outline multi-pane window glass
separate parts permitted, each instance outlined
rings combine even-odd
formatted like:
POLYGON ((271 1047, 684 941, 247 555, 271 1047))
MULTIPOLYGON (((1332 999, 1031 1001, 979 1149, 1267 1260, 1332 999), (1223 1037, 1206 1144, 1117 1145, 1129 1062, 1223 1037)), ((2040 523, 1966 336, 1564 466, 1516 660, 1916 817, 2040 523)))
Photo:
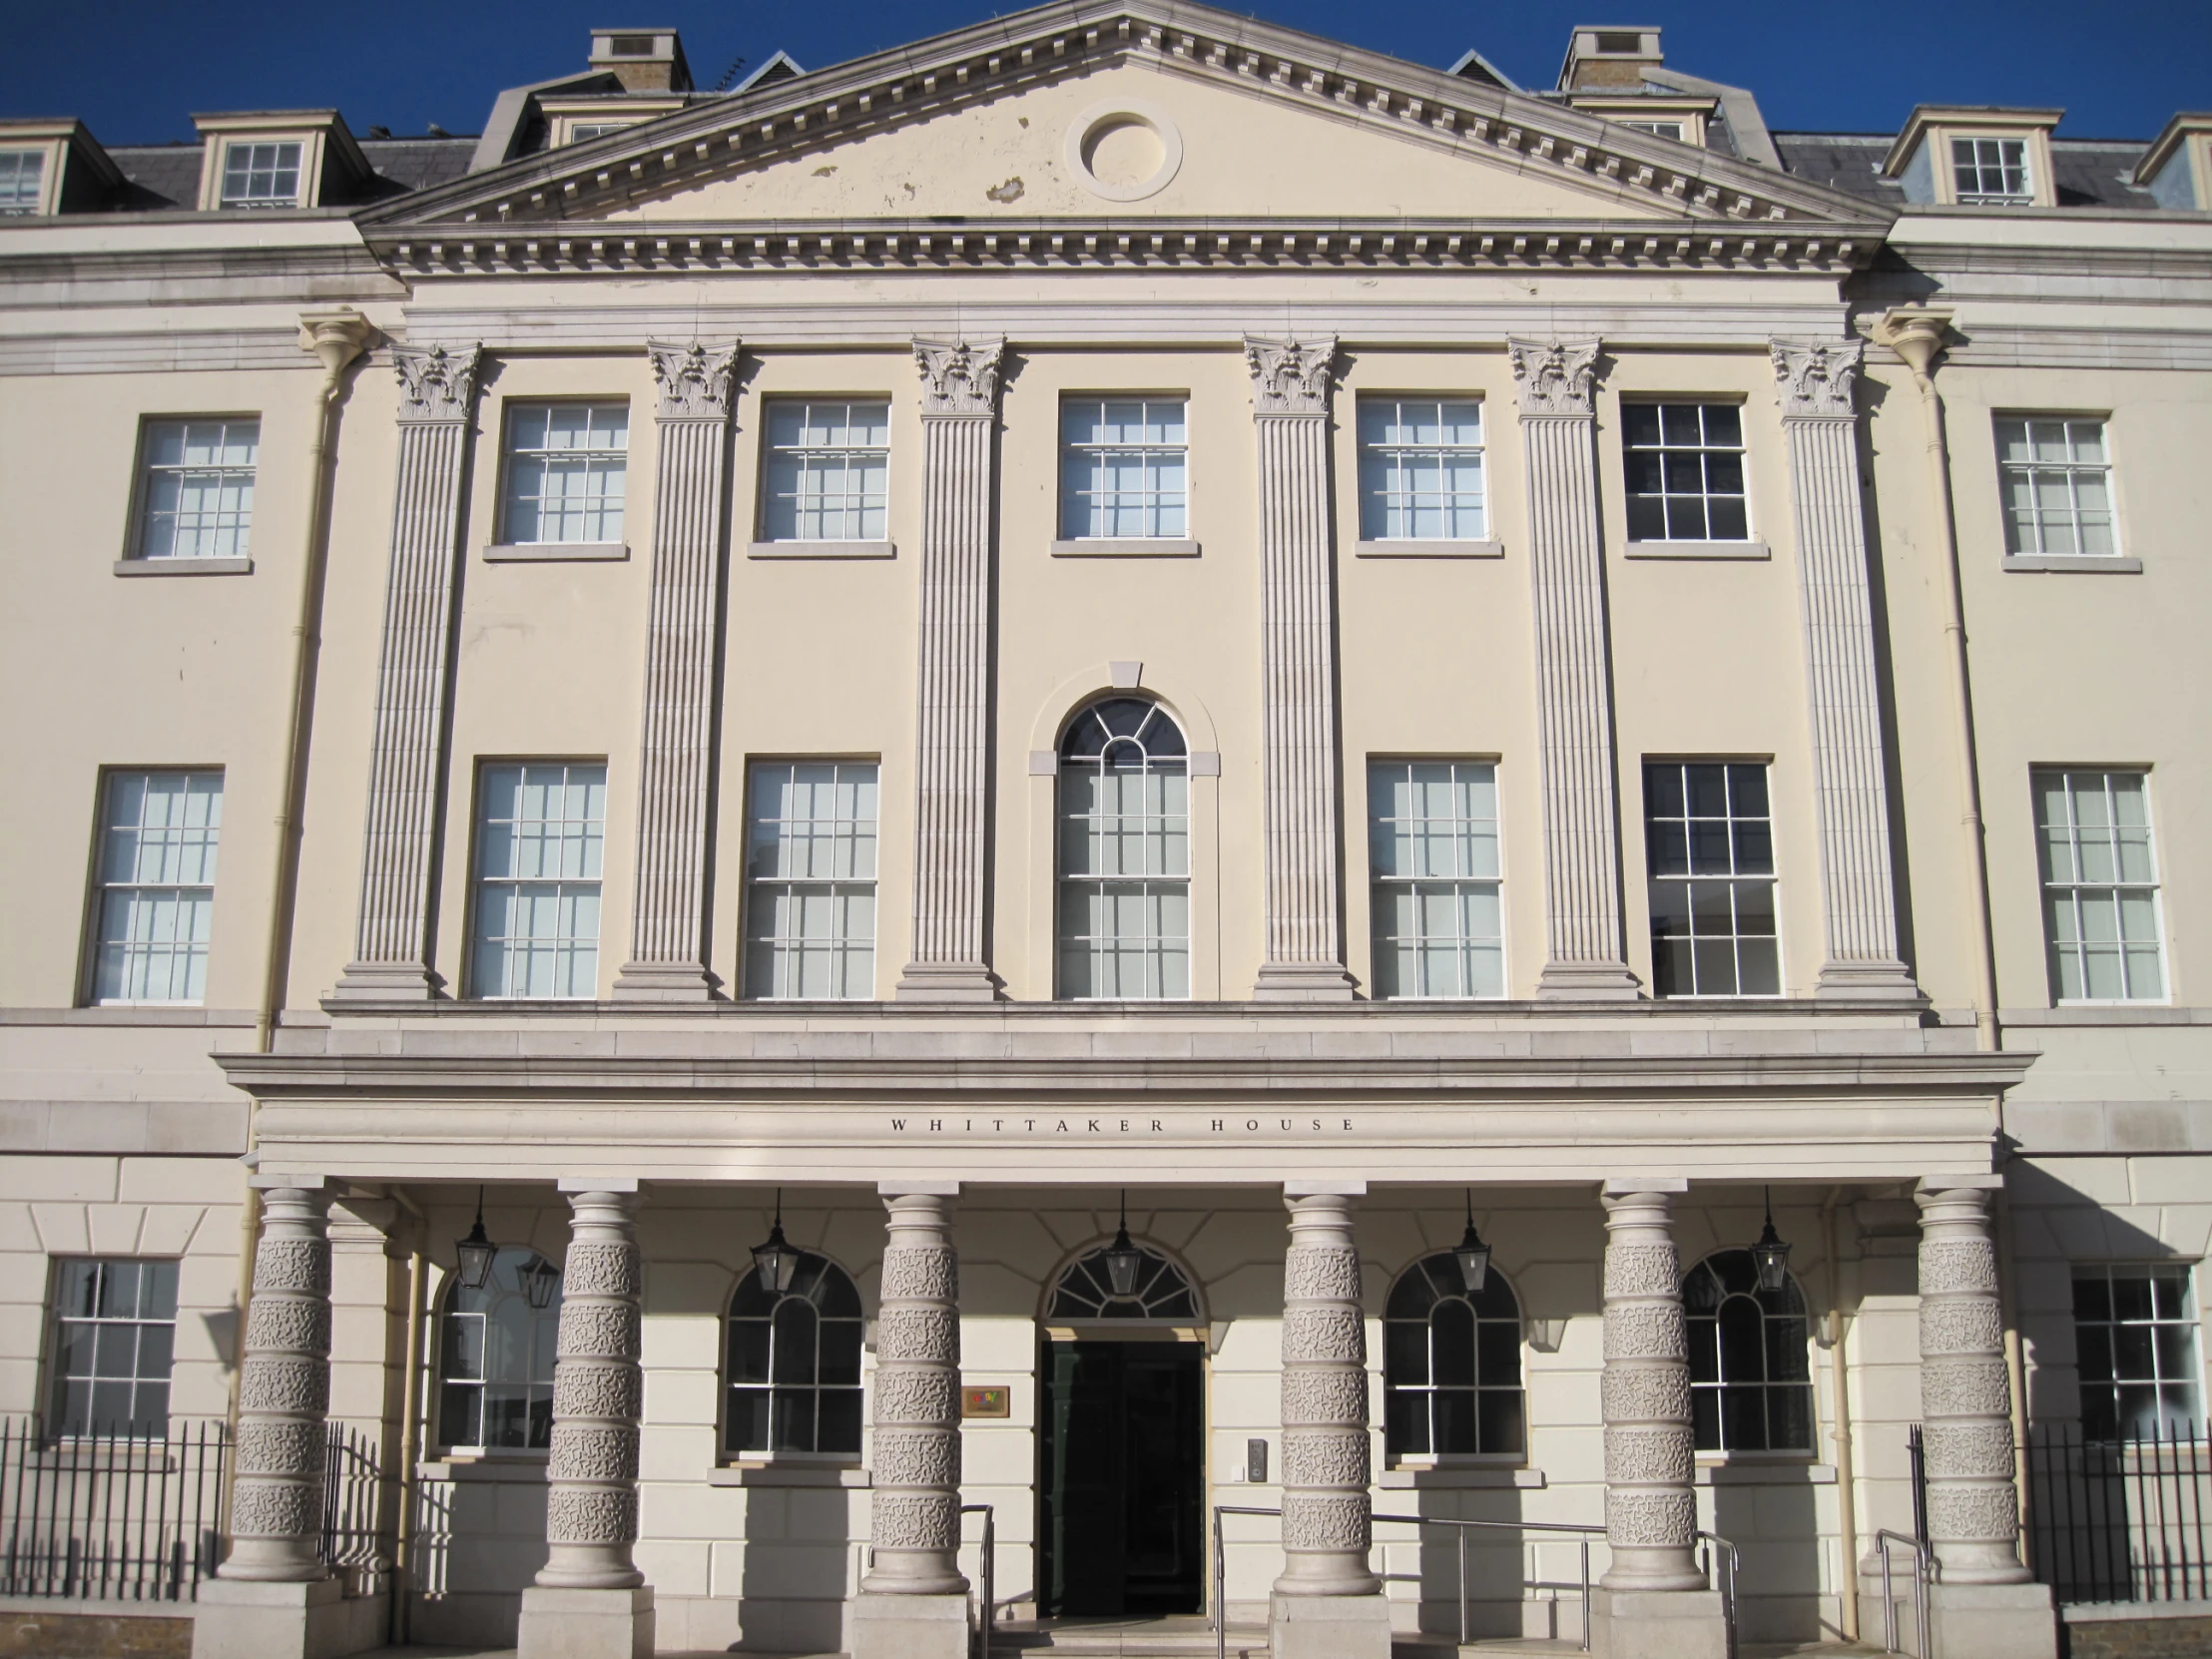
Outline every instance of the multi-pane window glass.
POLYGON ((1495 767, 1486 762, 1373 762, 1369 768, 1374 965, 1377 995, 1387 997, 1495 997, 1504 995, 1495 767))
POLYGON ((1773 844, 1765 765, 1753 763, 1647 763, 1644 773, 1655 995, 1666 996, 1755 996, 1781 993, 1773 844))
POLYGON ((145 558, 240 558, 248 554, 258 461, 259 419, 250 417, 154 421, 147 425, 144 438, 145 474, 142 486, 142 519, 137 554, 145 558))
POLYGON ((1139 1244, 1132 1246, 1140 1261, 1127 1294, 1115 1292, 1108 1256, 1118 1247, 1105 1244, 1086 1253, 1068 1266, 1049 1300, 1046 1318, 1061 1320, 1195 1320, 1199 1314, 1196 1293, 1181 1269, 1161 1253, 1139 1244))
POLYGON ((1481 1291, 1469 1293, 1455 1255, 1443 1251, 1418 1261, 1399 1278, 1387 1301, 1383 1324, 1386 1455, 1391 1459, 1472 1453, 1517 1454, 1525 1448, 1525 1410, 1521 1370, 1521 1323, 1517 1299, 1499 1272, 1487 1272, 1481 1291))
POLYGON ((1063 538, 1183 538, 1187 536, 1187 437, 1185 401, 1180 398, 1070 399, 1063 401, 1061 416, 1061 534, 1063 538))
POLYGON ((1058 939, 1060 996, 1072 999, 1175 999, 1189 996, 1190 919, 1188 769, 1183 735, 1164 709, 1140 699, 1112 698, 1090 705, 1071 723, 1059 749, 1059 844, 1058 939))
POLYGON ((0 151, 0 216, 35 214, 39 209, 45 156, 39 151, 0 151))
POLYGON ((1624 127, 1645 132, 1679 142, 1684 139, 1684 126, 1681 122, 1649 120, 1623 120, 1618 124, 1624 127))
POLYGON ((572 125, 569 132, 570 143, 579 143, 605 136, 611 133, 625 130, 636 123, 622 122, 584 122, 572 125))
POLYGON ((201 1002, 204 998, 225 782, 220 772, 117 772, 107 777, 98 871, 98 935, 94 950, 92 1000, 101 1003, 201 1002))
POLYGON ((2013 138, 1956 138, 1951 141, 1954 193, 1960 204, 2032 205, 2033 195, 2024 140, 2013 138))
POLYGON ((2117 553, 2105 425, 2102 419, 2055 416, 1999 417, 1996 428, 2007 553, 2015 555, 2107 555, 2117 553))
POLYGON ((878 768, 873 762, 755 763, 750 784, 745 993, 748 998, 866 999, 873 996, 878 768))
POLYGON ((1682 1288, 1687 1319, 1695 1447, 1702 1451, 1810 1451, 1814 1448, 1813 1395, 1809 1365, 1807 1313, 1802 1293, 1791 1276, 1777 1292, 1760 1289, 1755 1261, 1749 1250, 1726 1250, 1707 1258, 1685 1276, 1682 1288))
POLYGON ((2073 1271, 2073 1302, 2082 1430, 2088 1439, 2108 1439, 2197 1430, 2202 1420, 2196 1316, 2188 1267, 2176 1263, 2144 1266, 2076 1266, 2073 1271))
POLYGON ((220 206, 227 209, 290 208, 299 204, 301 145, 297 142, 238 142, 227 145, 220 206))
POLYGON ((1364 540, 1483 539, 1487 533, 1480 401, 1376 397, 1360 399, 1358 410, 1361 477, 1361 534, 1364 540))
POLYGON ((481 1448, 549 1448, 556 1347, 562 1297, 557 1284, 545 1309, 530 1307, 523 1276, 538 1263, 537 1252, 522 1248, 499 1249, 483 1286, 474 1290, 454 1281, 441 1327, 438 1438, 443 1446, 481 1448))
POLYGON ((486 766, 480 775, 477 874, 472 994, 485 998, 592 998, 597 988, 606 776, 605 765, 545 762, 486 766))
POLYGON ((553 403, 512 405, 508 409, 505 520, 507 542, 514 544, 571 543, 613 543, 622 540, 628 440, 628 404, 553 403))
POLYGON ((50 1427, 59 1435, 110 1434, 157 1438, 167 1431, 180 1265, 174 1260, 76 1259, 56 1263, 50 1427))
POLYGON ((2139 772, 2037 770, 2032 779, 2051 989, 2059 1001, 2117 1001, 2164 997, 2157 881, 2145 775, 2139 772))
POLYGON ((858 1455, 861 1442, 861 1388, 862 1309, 856 1289, 844 1271, 819 1254, 800 1250, 787 1292, 780 1295, 763 1283, 757 1269, 745 1275, 733 1297, 728 1324, 728 1402, 725 1443, 731 1453, 800 1452, 858 1455))
POLYGON ((1638 542, 1677 541, 1741 541, 1749 538, 1741 409, 1730 403, 1629 403, 1622 405, 1629 539, 1638 542))
POLYGON ((764 535, 772 541, 872 541, 885 539, 889 445, 889 405, 883 401, 780 400, 768 404, 764 535))

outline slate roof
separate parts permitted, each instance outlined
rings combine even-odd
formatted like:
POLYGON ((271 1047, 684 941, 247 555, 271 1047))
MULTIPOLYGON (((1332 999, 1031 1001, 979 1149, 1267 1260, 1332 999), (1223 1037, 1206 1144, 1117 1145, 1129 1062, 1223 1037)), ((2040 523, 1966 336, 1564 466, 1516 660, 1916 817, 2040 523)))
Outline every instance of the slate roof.
MULTIPOLYGON (((1903 207, 1906 198, 1900 184, 1880 177, 1880 167, 1895 140, 1895 134, 1830 134, 1777 131, 1771 135, 1788 171, 1813 183, 1819 183, 1893 207, 1903 207)), ((2126 182, 2147 147, 2147 141, 2052 138, 2051 149, 2059 205, 2158 211, 2151 194, 2126 182)))
MULTIPOLYGON (((355 206, 442 185, 466 175, 476 141, 474 134, 457 136, 358 140, 359 148, 374 169, 376 178, 341 202, 328 202, 327 206, 355 206)), ((127 182, 127 192, 112 206, 118 211, 190 210, 198 207, 203 147, 197 140, 156 146, 118 146, 107 151, 127 182)))

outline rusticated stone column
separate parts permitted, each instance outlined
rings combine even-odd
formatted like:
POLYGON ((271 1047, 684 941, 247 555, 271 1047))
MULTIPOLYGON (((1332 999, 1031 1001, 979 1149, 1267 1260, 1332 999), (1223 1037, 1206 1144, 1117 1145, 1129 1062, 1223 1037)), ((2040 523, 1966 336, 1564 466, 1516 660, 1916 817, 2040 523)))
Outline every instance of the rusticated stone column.
POLYGON ((1928 1492, 1928 1525, 1944 1586, 2021 1584, 2032 1576, 2017 1555, 2018 1513, 2008 1384, 1996 1264, 1987 1209, 1996 1177, 1978 1178, 1989 1185, 1967 1185, 1968 1178, 1930 1177, 1915 1194, 1923 1215, 1919 1260, 1921 1380, 1928 1492))
POLYGON ((1281 1391, 1284 1572, 1273 1587, 1281 1595, 1364 1595, 1380 1592, 1381 1582, 1370 1566, 1372 1500, 1370 1492, 1369 1393, 1361 1272, 1353 1220, 1354 1197, 1338 1194, 1287 1197, 1291 1241, 1286 1257, 1281 1391))
POLYGON ((235 1474, 230 1515, 231 1554, 218 1570, 222 1579, 294 1583, 325 1579, 329 1572, 318 1557, 324 1498, 331 1322, 331 1261, 327 1221, 328 1197, 314 1185, 273 1186, 264 1192, 265 1218, 256 1254, 252 1296, 244 1336, 235 1474))
POLYGON ((1899 953, 1887 795, 1853 390, 1864 349, 1862 341, 1771 340, 1792 474, 1824 893, 1826 956, 1815 994, 1825 999, 1894 999, 1919 993, 1899 953))
POLYGON ((1609 651, 1595 465, 1593 391, 1598 339, 1538 342, 1512 338, 1507 345, 1518 392, 1528 489, 1546 901, 1547 954, 1536 992, 1546 998, 1631 997, 1638 988, 1623 955, 1609 651))
POLYGON ((1264 804, 1264 956, 1254 994, 1261 1000, 1349 1001, 1355 984, 1345 967, 1340 924, 1336 671, 1328 431, 1335 338, 1304 342, 1247 337, 1244 348, 1253 380, 1258 452, 1262 625, 1264 804))
POLYGON ((1603 1196, 1608 1232, 1603 1279, 1604 1360, 1601 1378, 1601 1410, 1604 1426, 1607 1537, 1613 1563, 1601 1581, 1609 1592, 1705 1590, 1707 1581, 1694 1560, 1697 1527, 1686 1325, 1678 1254, 1671 1232, 1671 1202, 1687 1183, 1610 1181, 1603 1196))
POLYGON ((922 376, 923 476, 918 666, 914 895, 911 953, 893 993, 898 1000, 990 1001, 998 995, 984 936, 989 713, 989 627, 994 436, 1003 342, 916 340, 912 348, 922 376))
POLYGON ((573 1213, 571 1239, 565 1262, 556 1354, 547 1518, 548 1564, 536 1575, 539 1586, 573 1589, 627 1589, 645 1582, 631 1559, 638 1528, 637 1478, 643 1385, 640 1361, 642 1266, 633 1217, 638 1200, 634 1190, 568 1190, 573 1213))
POLYGON ((453 601, 457 581, 468 443, 481 345, 456 355, 442 348, 392 348, 402 390, 398 413, 398 477, 381 633, 355 952, 332 991, 340 999, 429 999, 438 988, 429 960, 435 836, 443 772, 453 601))
POLYGON ((630 956, 612 986, 617 1000, 706 1001, 715 986, 707 965, 708 825, 714 775, 716 648, 719 632, 722 553, 727 505, 725 470, 737 343, 693 343, 647 342, 659 394, 656 419, 658 451, 639 780, 637 866, 630 956))

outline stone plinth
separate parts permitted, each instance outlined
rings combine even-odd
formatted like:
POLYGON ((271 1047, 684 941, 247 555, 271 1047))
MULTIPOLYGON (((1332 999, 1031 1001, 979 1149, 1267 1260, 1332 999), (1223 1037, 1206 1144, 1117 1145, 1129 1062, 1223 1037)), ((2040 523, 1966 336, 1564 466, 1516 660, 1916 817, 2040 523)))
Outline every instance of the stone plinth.
POLYGON ((1729 1659, 1729 1636, 1720 1592, 1713 1590, 1638 1591, 1597 1588, 1592 1593, 1590 1648, 1593 1659, 1729 1659))
POLYGON ((858 1596, 850 1608, 850 1659, 966 1659, 969 1653, 968 1600, 965 1594, 896 1594, 875 1593, 858 1596))
POLYGON ((616 1589, 569 1589, 535 1585, 524 1589, 518 1635, 518 1659, 651 1659, 655 1646, 654 1592, 650 1586, 616 1589))
POLYGON ((194 1659, 336 1659, 384 1647, 388 1626, 388 1604, 384 1595, 347 1599, 337 1578, 282 1582, 217 1578, 204 1581, 199 1588, 192 1649, 194 1659))
POLYGON ((1388 1601, 1380 1594, 1332 1595, 1278 1595, 1270 1599, 1270 1653, 1273 1659, 1387 1659, 1392 1647, 1388 1601))

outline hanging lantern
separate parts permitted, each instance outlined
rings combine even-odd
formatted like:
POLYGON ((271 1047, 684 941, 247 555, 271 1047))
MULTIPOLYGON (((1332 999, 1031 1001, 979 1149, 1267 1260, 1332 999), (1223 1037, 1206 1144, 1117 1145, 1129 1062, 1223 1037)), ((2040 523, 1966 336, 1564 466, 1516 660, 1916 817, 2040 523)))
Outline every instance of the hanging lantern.
POLYGON ((1458 1264, 1466 1291, 1470 1296, 1480 1293, 1485 1283, 1491 1252, 1491 1248, 1480 1239, 1472 1219, 1471 1204, 1471 1188, 1467 1193, 1467 1219, 1462 1239, 1452 1253, 1458 1264))
POLYGON ((457 1242, 458 1278, 464 1288, 473 1291, 482 1289, 488 1281, 498 1248, 488 1237, 483 1222, 483 1187, 480 1186, 475 1221, 468 1235, 457 1242))
POLYGON ((520 1275, 521 1285, 529 1305, 532 1309, 541 1311, 549 1307, 562 1276, 560 1270, 544 1257, 536 1256, 520 1275))
POLYGON ((1756 1264, 1759 1288, 1763 1292, 1779 1292, 1786 1286, 1788 1275, 1788 1262, 1791 1246, 1780 1239, 1775 1228, 1771 1211, 1771 1187, 1767 1190, 1765 1223, 1760 1239, 1750 1248, 1756 1264))
POLYGON ((775 1218, 769 1238, 751 1251, 755 1268, 764 1289, 779 1296, 788 1292, 798 1265, 799 1254, 787 1241, 781 1223, 781 1189, 778 1189, 775 1218))
POLYGON ((1134 1295, 1137 1279, 1143 1264, 1143 1253, 1131 1243, 1126 1224, 1126 1190, 1122 1194, 1120 1220, 1114 1241, 1103 1257, 1111 1291, 1116 1298, 1127 1298, 1134 1295))

